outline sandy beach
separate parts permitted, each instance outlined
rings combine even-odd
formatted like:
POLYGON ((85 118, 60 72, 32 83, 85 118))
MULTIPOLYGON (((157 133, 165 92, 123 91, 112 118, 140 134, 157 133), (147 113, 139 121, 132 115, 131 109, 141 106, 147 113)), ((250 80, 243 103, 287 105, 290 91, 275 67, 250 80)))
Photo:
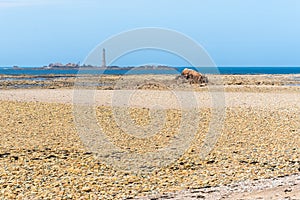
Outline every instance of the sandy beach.
POLYGON ((85 90, 76 86, 75 77, 49 81, 53 85, 44 87, 35 82, 32 88, 15 87, 15 82, 2 82, 0 96, 0 132, 1 136, 0 147, 1 174, 0 185, 0 197, 6 199, 152 199, 300 199, 300 101, 300 87, 295 78, 300 75, 257 75, 223 76, 224 92, 214 96, 208 86, 200 87, 174 81, 174 76, 159 76, 147 75, 127 77, 113 76, 105 76, 100 80, 89 80, 94 83, 101 83, 85 90), (74 116, 74 103, 86 103, 94 106, 97 124, 114 144, 123 150, 136 153, 154 152, 168 145, 175 137, 183 117, 182 110, 197 110, 200 120, 195 126, 196 134, 192 141, 179 158, 167 165, 163 165, 150 172, 130 172, 118 169, 96 156, 88 149, 79 135, 74 116), (154 104, 160 104, 159 109, 165 110, 163 128, 159 129, 157 134, 147 138, 136 138, 120 128, 114 117, 126 109, 135 123, 142 127, 151 124, 151 113, 154 104), (221 133, 214 148, 204 159, 200 159, 201 147, 209 128, 214 102, 224 103, 224 120, 221 133), (132 98, 123 100, 126 95, 132 98), (194 98, 186 98, 189 94, 194 98), (179 101, 182 96, 184 103, 179 101))

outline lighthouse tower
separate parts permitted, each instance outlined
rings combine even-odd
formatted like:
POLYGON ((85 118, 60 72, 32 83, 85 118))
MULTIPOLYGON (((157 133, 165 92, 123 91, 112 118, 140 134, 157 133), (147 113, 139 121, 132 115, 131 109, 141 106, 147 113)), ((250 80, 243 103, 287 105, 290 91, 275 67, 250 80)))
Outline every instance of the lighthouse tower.
POLYGON ((106 59, 105 54, 105 50, 103 47, 102 58, 102 66, 100 66, 106 68, 106 59))

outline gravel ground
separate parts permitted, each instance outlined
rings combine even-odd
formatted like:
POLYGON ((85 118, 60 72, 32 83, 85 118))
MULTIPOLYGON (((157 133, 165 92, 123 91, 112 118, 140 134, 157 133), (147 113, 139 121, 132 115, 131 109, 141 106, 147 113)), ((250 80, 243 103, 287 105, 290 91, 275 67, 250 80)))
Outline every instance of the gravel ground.
MULTIPOLYGON (((73 90, 62 89, 58 90, 1 90, 0 95, 0 133, 1 137, 0 146, 0 199, 98 199, 159 198, 187 199, 191 198, 222 199, 299 199, 300 143, 300 110, 298 89, 291 89, 287 92, 276 93, 276 91, 259 93, 254 88, 249 92, 225 92, 226 113, 222 133, 212 151, 205 159, 200 159, 201 151, 200 147, 204 140, 211 120, 211 96, 205 92, 196 93, 196 98, 199 103, 200 122, 196 126, 197 134, 189 146, 178 159, 167 165, 161 166, 150 172, 130 172, 118 169, 93 154, 84 145, 77 132, 72 105, 73 99, 73 90)), ((176 131, 182 117, 182 113, 178 111, 178 103, 170 97, 163 107, 167 111, 164 126, 157 134, 148 138, 135 138, 120 128, 119 124, 114 121, 116 113, 124 113, 124 102, 118 104, 118 108, 114 110, 110 108, 113 91, 99 91, 95 93, 97 105, 96 110, 97 123, 111 140, 123 150, 142 154, 146 152, 153 152, 169 144, 170 140, 176 138, 176 131)), ((151 120, 151 104, 171 95, 168 91, 156 91, 156 99, 146 98, 147 103, 141 104, 140 96, 151 96, 153 91, 141 91, 133 101, 128 112, 135 123, 142 127, 147 126, 151 120)), ((130 90, 122 91, 118 95, 125 95, 132 94, 130 90)), ((194 108, 190 105, 186 105, 187 110, 194 108)), ((88 95, 91 93, 80 93, 88 95)))

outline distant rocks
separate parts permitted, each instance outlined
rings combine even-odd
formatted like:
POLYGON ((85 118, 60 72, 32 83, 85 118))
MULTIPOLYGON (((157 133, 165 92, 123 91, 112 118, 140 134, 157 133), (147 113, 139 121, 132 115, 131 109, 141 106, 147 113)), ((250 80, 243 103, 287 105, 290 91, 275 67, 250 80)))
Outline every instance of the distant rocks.
POLYGON ((78 68, 79 66, 79 62, 78 64, 72 63, 63 64, 61 63, 51 63, 47 66, 42 67, 46 69, 57 68, 78 68))

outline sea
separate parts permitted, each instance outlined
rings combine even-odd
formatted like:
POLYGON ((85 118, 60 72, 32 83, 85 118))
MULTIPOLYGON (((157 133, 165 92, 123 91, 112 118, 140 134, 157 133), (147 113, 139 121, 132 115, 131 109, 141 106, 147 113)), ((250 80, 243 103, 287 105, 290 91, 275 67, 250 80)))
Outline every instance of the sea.
POLYGON ((233 66, 235 67, 201 67, 197 68, 193 67, 176 67, 168 69, 164 68, 138 69, 140 68, 124 69, 120 68, 116 69, 107 69, 105 70, 100 68, 98 69, 94 68, 88 69, 58 69, 32 68, 28 67, 24 68, 19 68, 17 69, 10 67, 5 68, 5 67, 0 68, 0 75, 29 75, 33 76, 52 75, 66 75, 87 74, 96 74, 94 75, 101 74, 119 75, 134 74, 179 74, 185 68, 189 68, 194 69, 204 74, 241 74, 239 75, 246 74, 300 74, 300 67, 243 67, 239 67, 233 66))

